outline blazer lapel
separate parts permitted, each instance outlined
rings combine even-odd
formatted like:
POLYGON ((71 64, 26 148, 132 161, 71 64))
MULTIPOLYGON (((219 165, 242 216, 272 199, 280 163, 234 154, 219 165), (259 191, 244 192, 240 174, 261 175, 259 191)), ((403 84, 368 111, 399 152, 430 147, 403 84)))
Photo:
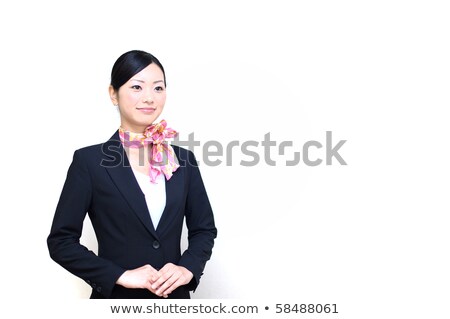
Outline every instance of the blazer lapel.
MULTIPOLYGON (((147 229, 155 238, 159 240, 159 237, 153 225, 148 209, 143 192, 142 192, 131 168, 129 161, 120 141, 118 130, 109 141, 103 144, 104 161, 102 165, 104 166, 118 189, 128 204, 147 229)), ((166 185, 166 194, 167 192, 167 183, 166 185)))

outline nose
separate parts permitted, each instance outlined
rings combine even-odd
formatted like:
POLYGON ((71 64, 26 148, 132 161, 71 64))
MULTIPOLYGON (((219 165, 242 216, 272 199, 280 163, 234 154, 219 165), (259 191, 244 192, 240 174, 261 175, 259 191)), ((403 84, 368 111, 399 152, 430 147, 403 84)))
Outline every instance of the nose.
POLYGON ((151 95, 147 95, 147 96, 143 98, 142 102, 145 103, 149 102, 148 103, 154 102, 153 101, 153 99, 151 95))
POLYGON ((143 98, 142 102, 145 103, 152 103, 153 101, 153 97, 151 93, 152 92, 145 92, 143 98))

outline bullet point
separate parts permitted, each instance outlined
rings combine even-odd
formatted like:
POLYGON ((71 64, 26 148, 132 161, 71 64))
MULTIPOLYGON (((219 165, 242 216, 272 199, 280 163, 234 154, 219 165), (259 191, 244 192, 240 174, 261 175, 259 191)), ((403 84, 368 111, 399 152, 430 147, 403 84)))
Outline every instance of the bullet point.
POLYGON ((269 310, 269 307, 267 306, 266 305, 265 310, 269 310))

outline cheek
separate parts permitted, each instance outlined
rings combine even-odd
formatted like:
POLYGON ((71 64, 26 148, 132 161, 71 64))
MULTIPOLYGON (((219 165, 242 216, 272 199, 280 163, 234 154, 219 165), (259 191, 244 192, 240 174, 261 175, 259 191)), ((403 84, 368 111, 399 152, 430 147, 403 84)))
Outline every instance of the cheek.
POLYGON ((164 104, 166 100, 166 96, 167 95, 163 94, 159 96, 158 99, 158 100, 160 104, 164 104))
POLYGON ((121 99, 122 104, 129 105, 129 106, 133 106, 140 101, 140 94, 125 94, 120 97, 121 99))

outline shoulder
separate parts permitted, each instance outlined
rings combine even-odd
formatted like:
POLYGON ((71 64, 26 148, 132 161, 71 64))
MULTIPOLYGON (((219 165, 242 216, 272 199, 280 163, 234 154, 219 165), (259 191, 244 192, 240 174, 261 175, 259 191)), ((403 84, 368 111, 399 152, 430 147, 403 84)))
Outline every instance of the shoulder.
POLYGON ((106 142, 87 146, 80 148, 75 151, 76 154, 79 154, 84 157, 85 156, 89 158, 92 158, 103 157, 108 154, 108 151, 115 150, 119 150, 117 149, 121 148, 121 143, 118 134, 118 132, 115 132, 106 142))
POLYGON ((106 162, 109 164, 114 166, 122 161, 124 156, 123 153, 123 149, 119 138, 117 132, 110 138, 106 142, 87 146, 77 149, 74 153, 74 160, 81 161, 90 164, 98 166, 98 164, 102 165, 106 162))
POLYGON ((90 172, 91 168, 89 167, 94 167, 101 162, 102 155, 101 149, 103 144, 95 144, 97 145, 92 145, 80 148, 74 151, 73 156, 72 162, 72 166, 77 167, 82 167, 87 168, 90 172))
POLYGON ((104 147, 105 143, 99 143, 101 144, 97 144, 83 147, 76 150, 75 150, 74 154, 84 158, 88 158, 97 157, 97 156, 102 154, 102 150, 104 147))

